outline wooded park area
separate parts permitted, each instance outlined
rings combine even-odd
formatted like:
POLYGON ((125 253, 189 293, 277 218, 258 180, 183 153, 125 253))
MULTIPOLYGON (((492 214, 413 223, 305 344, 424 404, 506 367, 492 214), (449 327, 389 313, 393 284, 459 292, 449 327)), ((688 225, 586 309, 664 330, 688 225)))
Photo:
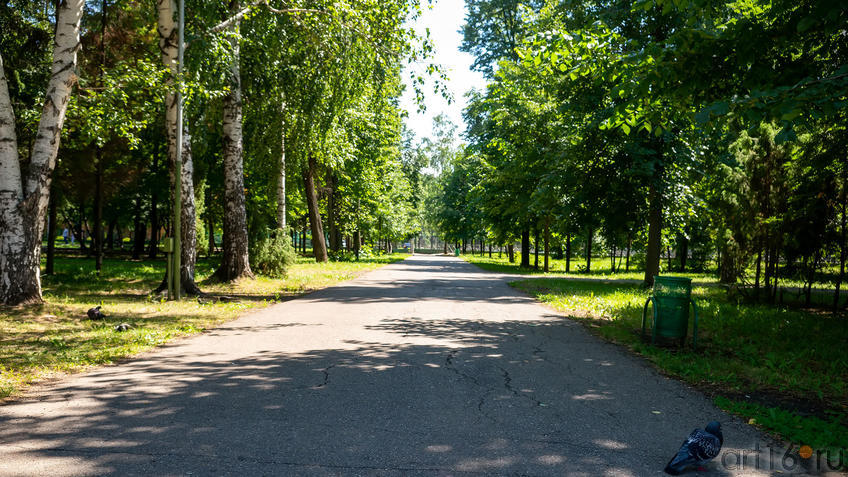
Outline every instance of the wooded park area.
POLYGON ((429 0, 227 0, 10 0, 0 4, 0 305, 0 398, 47 373, 104 363, 235 318, 243 309, 277 302, 404 258, 398 249, 454 254, 454 248, 487 271, 547 275, 513 285, 600 330, 598 334, 640 353, 668 374, 720 392, 719 399, 760 396, 762 405, 734 400, 720 406, 750 418, 771 419, 774 432, 839 446, 848 440, 845 270, 848 257, 848 4, 841 0, 467 0, 462 47, 487 82, 468 92, 463 127, 436 115, 430 137, 418 138, 405 126, 401 97, 407 87, 425 109, 428 94, 447 95, 448 72, 433 60, 433 39, 413 26, 429 0), (703 345, 697 351, 647 346, 636 332, 639 307, 659 273, 692 277, 704 310, 703 345), (179 288, 193 299, 165 303, 164 237, 179 235, 179 288), (111 327, 80 320, 87 308, 105 300, 107 311, 135 329, 117 338, 111 327), (184 41, 179 41, 179 6, 185 9, 184 41))

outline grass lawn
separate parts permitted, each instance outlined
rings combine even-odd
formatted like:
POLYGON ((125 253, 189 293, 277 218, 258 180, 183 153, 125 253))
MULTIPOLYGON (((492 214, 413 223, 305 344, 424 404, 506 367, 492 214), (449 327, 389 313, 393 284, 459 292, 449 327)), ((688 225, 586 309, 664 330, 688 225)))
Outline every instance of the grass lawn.
MULTIPOLYGON (((488 253, 483 256, 463 254, 462 257, 486 270, 504 273, 514 273, 526 275, 543 275, 578 278, 598 278, 643 281, 645 269, 632 258, 630 271, 625 271, 625 260, 617 261, 616 272, 611 272, 611 260, 607 257, 592 257, 591 273, 585 273, 586 261, 584 257, 571 257, 570 271, 566 272, 566 260, 551 258, 548 275, 542 271, 544 260, 543 253, 539 257, 539 270, 519 268, 520 255, 516 253, 516 263, 509 263, 505 253, 499 258, 497 252, 493 252, 492 258, 488 258, 488 253)), ((813 288, 820 293, 814 294, 813 303, 818 306, 829 306, 832 302, 833 296, 831 292, 835 289, 835 284, 838 277, 838 263, 827 267, 817 273, 813 288)), ((785 298, 787 302, 798 302, 800 290, 806 284, 799 277, 789 278, 781 277, 777 286, 788 289, 785 298)), ((704 284, 718 284, 718 278, 713 267, 711 273, 691 272, 681 273, 674 271, 662 271, 663 276, 681 276, 692 278, 694 282, 704 284)), ((755 271, 753 267, 745 271, 749 281, 753 284, 755 271)), ((662 270, 668 270, 668 260, 662 257, 660 264, 662 270)), ((848 300, 848 295, 843 293, 842 304, 848 300)), ((531 264, 535 261, 532 253, 530 257, 531 264)), ((672 265, 677 267, 677 260, 672 265)), ((761 275, 761 281, 765 276, 761 275)))
MULTIPOLYGON (((585 324, 594 334, 625 346, 647 359, 663 372, 683 380, 713 396, 720 407, 743 416, 765 429, 774 432, 790 442, 808 444, 817 448, 832 447, 848 448, 848 354, 845 350, 848 339, 848 317, 772 306, 731 302, 722 288, 710 285, 715 279, 697 274, 685 274, 694 280, 693 295, 697 302, 700 314, 697 350, 691 350, 691 338, 684 349, 666 346, 652 346, 641 338, 641 317, 644 303, 650 292, 628 279, 641 279, 641 275, 566 275, 556 272, 546 276, 512 282, 513 286, 585 324), (595 281, 568 278, 604 278, 595 281)), ((467 260, 489 270, 512 272, 515 268, 487 259, 465 256, 467 260)))
POLYGON ((28 384, 55 373, 76 371, 92 365, 107 364, 157 346, 177 337, 191 335, 235 318, 247 310, 266 306, 280 299, 335 284, 386 264, 402 260, 408 256, 403 253, 366 259, 359 262, 331 262, 319 265, 312 258, 300 257, 284 279, 259 278, 232 284, 202 284, 203 280, 212 274, 217 261, 200 260, 197 267, 197 278, 203 290, 213 296, 225 295, 235 300, 229 302, 210 300, 205 305, 192 298, 176 302, 161 301, 147 294, 160 283, 165 272, 164 260, 138 261, 104 259, 102 278, 95 273, 92 258, 56 257, 54 276, 42 276, 45 303, 41 305, 16 307, 0 307, 0 399, 20 393, 28 384), (85 319, 87 309, 101 303, 107 318, 100 323, 85 319), (133 328, 125 332, 114 332, 114 325, 128 322, 133 328))
MULTIPOLYGON (((566 259, 550 259, 549 266, 550 271, 547 275, 542 271, 544 256, 539 255, 539 270, 519 268, 520 256, 516 253, 516 263, 509 263, 506 254, 499 258, 495 251, 491 259, 486 255, 461 255, 463 259, 477 265, 486 270, 501 273, 512 273, 526 275, 544 275, 562 277, 579 278, 633 280, 643 281, 644 275, 644 270, 636 270, 632 263, 629 273, 625 271, 624 261, 621 261, 620 266, 614 274, 611 270, 611 264, 608 258, 593 257, 591 268, 591 273, 585 273, 586 262, 585 258, 572 257, 570 264, 570 271, 566 272, 566 259)), ((678 276, 685 276, 693 279, 699 283, 718 283, 718 278, 712 273, 683 273, 671 272, 663 275, 678 276)), ((534 259, 531 253, 530 260, 532 265, 534 259)))

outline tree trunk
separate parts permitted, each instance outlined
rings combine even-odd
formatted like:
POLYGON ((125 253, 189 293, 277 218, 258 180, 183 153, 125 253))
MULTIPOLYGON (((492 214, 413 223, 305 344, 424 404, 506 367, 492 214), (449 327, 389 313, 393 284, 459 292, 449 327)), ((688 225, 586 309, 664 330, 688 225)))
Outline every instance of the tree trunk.
POLYGON ((566 273, 570 272, 571 250, 571 235, 567 233, 566 240, 566 249, 565 253, 566 257, 566 273))
POLYGON ((328 174, 328 186, 329 190, 327 206, 327 213, 330 250, 337 253, 341 248, 341 234, 338 227, 337 194, 337 177, 333 174, 328 174))
POLYGON ((667 270, 670 271, 673 269, 672 266, 672 260, 671 247, 667 245, 666 249, 667 257, 667 270))
POLYGON ((136 260, 140 259, 141 255, 144 250, 145 234, 145 223, 142 218, 142 210, 141 197, 139 194, 135 200, 134 227, 133 239, 132 258, 136 260))
MULTIPOLYGON (((223 152, 225 207, 223 217, 222 252, 222 262, 214 276, 217 280, 228 281, 254 277, 249 264, 248 240, 244 186, 243 157, 242 104, 239 59, 239 45, 237 39, 231 39, 230 43, 233 53, 233 58, 230 67, 230 91, 224 96, 222 105, 223 127, 223 152)), ((232 14, 239 10, 239 1, 233 1, 230 6, 232 14)), ((239 26, 237 22, 234 28, 238 31, 239 26)))
POLYGON ((631 253, 632 243, 632 234, 629 230, 628 233, 627 248, 626 253, 625 268, 626 272, 629 272, 630 257, 631 253))
POLYGON ((277 221, 278 227, 284 231, 287 229, 286 218, 286 134, 285 115, 286 105, 284 101, 281 104, 281 141, 280 170, 277 180, 277 221))
POLYGON ((158 218, 158 196, 155 191, 151 195, 151 205, 149 213, 150 219, 150 238, 148 246, 148 258, 153 259, 157 256, 160 226, 158 218))
POLYGON ((103 195, 103 175, 102 152, 101 148, 97 147, 95 161, 95 183, 94 206, 94 219, 92 239, 92 248, 95 259, 95 269, 99 275, 102 270, 103 247, 102 243, 103 237, 102 225, 103 195))
POLYGON ((84 215, 85 205, 84 201, 81 197, 78 206, 78 223, 74 225, 74 229, 76 233, 76 238, 79 244, 81 252, 86 252, 87 248, 85 243, 84 230, 84 219, 85 221, 84 215))
POLYGON ((354 245, 353 243, 355 255, 357 260, 359 260, 360 252, 360 246, 361 240, 360 231, 357 229, 354 233, 354 245))
POLYGON ((550 239, 549 219, 546 219, 544 227, 544 271, 545 273, 549 272, 550 239))
POLYGON ((488 245, 488 255, 491 260, 492 257, 492 246, 491 241, 488 245))
POLYGON ((47 86, 43 108, 31 154, 26 178, 21 174, 13 108, 4 71, 4 65, 0 56, 0 303, 11 305, 42 302, 40 275, 41 239, 48 205, 52 175, 54 169, 69 97, 77 78, 75 74, 79 36, 80 21, 84 7, 84 0, 66 0, 58 5, 51 76, 47 86))
POLYGON ((662 202, 661 193, 658 189, 659 184, 657 184, 661 176, 661 172, 656 172, 654 179, 649 187, 649 221, 648 240, 646 256, 646 265, 643 286, 648 287, 653 286, 654 276, 659 275, 661 238, 662 226, 662 202))
MULTIPOLYGON (((95 200, 95 210, 94 239, 93 246, 95 254, 95 269, 99 275, 102 271, 103 251, 103 203, 104 199, 103 184, 103 178, 104 172, 102 148, 99 144, 96 145, 95 200)), ((106 0, 101 0, 101 7, 100 56, 99 71, 99 79, 95 86, 103 87, 102 81, 106 62, 105 37, 107 18, 106 0)))
MULTIPOLYGON (((201 293, 194 280, 196 257, 196 212, 194 198, 193 173, 193 164, 191 152, 191 142, 186 123, 183 124, 183 134, 181 188, 182 207, 180 213, 181 246, 180 280, 184 294, 193 295, 201 293)), ((176 6, 175 0, 157 0, 159 47, 163 64, 170 72, 172 77, 176 77, 178 64, 177 52, 178 32, 175 20, 176 6)), ((170 175, 171 193, 172 197, 175 187, 175 180, 177 152, 177 96, 173 90, 173 78, 168 83, 170 88, 165 97, 166 110, 165 119, 165 127, 168 144, 168 160, 170 175)), ((167 289, 167 276, 156 290, 161 291, 167 289)))
POLYGON ((540 239, 539 235, 539 230, 538 225, 534 231, 534 269, 537 270, 539 269, 539 245, 540 239))
POLYGON ((302 254, 305 255, 306 251, 306 235, 308 220, 304 220, 302 229, 300 235, 300 249, 302 254))
POLYGON ((679 268, 679 272, 685 272, 688 258, 689 246, 689 239, 684 235, 680 235, 680 249, 679 268))
POLYGON ((529 226, 525 226, 522 231, 521 236, 521 260, 520 267, 525 268, 530 268, 529 247, 530 249, 530 233, 529 226))
POLYGON ((611 273, 615 273, 616 271, 615 263, 616 253, 616 248, 614 244, 610 246, 610 248, 611 272, 611 273))
POLYGON ((510 263, 515 263, 514 248, 514 244, 511 243, 507 245, 508 258, 509 262, 510 263))
POLYGON ((210 213, 207 220, 208 238, 208 244, 207 246, 208 250, 207 254, 207 258, 211 258, 215 251, 216 246, 215 237, 215 224, 213 218, 210 213))
POLYGON ((54 187, 51 193, 49 204, 48 221, 48 225, 47 240, 48 238, 45 274, 52 275, 54 272, 54 261, 55 247, 56 231, 57 209, 57 205, 56 203, 58 198, 54 187))
POLYGON ((180 217, 181 223, 181 281, 183 294, 196 295, 202 293, 194 280, 197 255, 196 248, 196 212, 193 179, 193 165, 191 149, 191 138, 186 126, 183 133, 182 157, 181 204, 182 204, 180 217))
MULTIPOLYGON (((195 283, 194 276, 197 256, 196 249, 196 213, 193 182, 193 166, 191 148, 191 140, 188 130, 184 128, 184 142, 182 150, 182 205, 180 217, 181 223, 181 240, 182 244, 181 251, 180 276, 182 295, 197 295, 203 293, 195 283)), ((171 176, 172 203, 175 186, 174 172, 176 167, 169 157, 171 176)), ((168 288, 167 275, 155 291, 160 292, 168 288)), ((172 223, 169 227, 169 233, 173 233, 172 223)), ((176 148, 174 134, 174 153, 176 148)))
POLYGON ((317 193, 315 187, 315 180, 317 165, 314 156, 310 155, 308 159, 308 163, 304 171, 304 179, 307 205, 312 236, 312 240, 313 252, 316 262, 327 262, 328 258, 324 236, 323 226, 320 214, 317 193))
POLYGON ((587 274, 591 273, 591 266, 592 250, 594 230, 591 228, 589 228, 587 239, 586 256, 586 272, 587 274))

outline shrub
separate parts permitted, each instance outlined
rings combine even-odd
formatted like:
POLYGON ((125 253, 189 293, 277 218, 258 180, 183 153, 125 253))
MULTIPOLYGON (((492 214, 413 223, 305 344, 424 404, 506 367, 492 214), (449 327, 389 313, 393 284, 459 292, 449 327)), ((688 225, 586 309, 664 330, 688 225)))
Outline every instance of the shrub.
POLYGON ((289 267, 295 263, 296 257, 295 252, 292 246, 290 237, 286 234, 280 231, 273 231, 269 237, 263 239, 257 240, 250 252, 251 269, 255 272, 273 278, 284 278, 289 267))
MULTIPOLYGON (((355 251, 351 250, 341 250, 337 252, 329 251, 328 255, 331 261, 348 262, 356 261, 357 259, 355 251)), ((369 259, 375 257, 375 253, 368 247, 363 247, 360 249, 359 258, 361 260, 369 259)))

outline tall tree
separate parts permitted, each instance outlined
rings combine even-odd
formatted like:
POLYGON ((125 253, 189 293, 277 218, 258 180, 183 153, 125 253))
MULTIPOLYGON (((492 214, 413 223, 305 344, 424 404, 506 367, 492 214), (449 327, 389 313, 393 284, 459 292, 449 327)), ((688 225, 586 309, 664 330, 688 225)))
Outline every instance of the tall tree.
POLYGON ((502 0, 466 0, 467 15, 465 23, 462 28, 463 40, 460 50, 471 53, 475 58, 471 68, 483 73, 489 77, 493 76, 497 62, 502 59, 517 60, 515 49, 520 45, 524 31, 524 25, 521 18, 521 7, 537 8, 540 2, 536 1, 502 0))
POLYGON ((28 171, 25 176, 21 173, 13 107, 2 61, 0 55, 0 303, 11 304, 41 301, 40 263, 41 241, 50 192, 50 187, 69 97, 76 80, 74 73, 79 45, 79 29, 85 0, 65 0, 58 3, 53 54, 52 73, 47 87, 36 139, 31 152, 28 171))
MULTIPOLYGON (((229 90, 223 99, 223 151, 225 198, 225 209, 223 217, 223 247, 222 262, 214 277, 225 282, 243 278, 254 278, 249 263, 247 220, 244 191, 242 100, 240 69, 240 36, 239 32, 241 21, 236 21, 233 26, 229 42, 232 57, 229 72, 229 90)), ((230 0, 229 11, 231 15, 237 15, 240 10, 239 0, 230 0)))
MULTIPOLYGON (((168 161, 170 173, 172 196, 174 191, 177 156, 177 95, 175 90, 178 71, 177 57, 178 51, 178 26, 176 21, 177 7, 176 0, 157 0, 159 45, 163 65, 171 74, 171 78, 168 82, 168 90, 165 100, 166 111, 165 118, 165 127, 168 144, 168 161)), ((191 137, 184 122, 182 155, 181 182, 182 207, 180 212, 181 228, 180 281, 183 292, 189 294, 198 294, 202 292, 194 281, 197 254, 196 239, 196 213, 194 195, 193 164, 191 150, 191 137)), ((162 290, 167 288, 166 278, 158 289, 162 290)))

